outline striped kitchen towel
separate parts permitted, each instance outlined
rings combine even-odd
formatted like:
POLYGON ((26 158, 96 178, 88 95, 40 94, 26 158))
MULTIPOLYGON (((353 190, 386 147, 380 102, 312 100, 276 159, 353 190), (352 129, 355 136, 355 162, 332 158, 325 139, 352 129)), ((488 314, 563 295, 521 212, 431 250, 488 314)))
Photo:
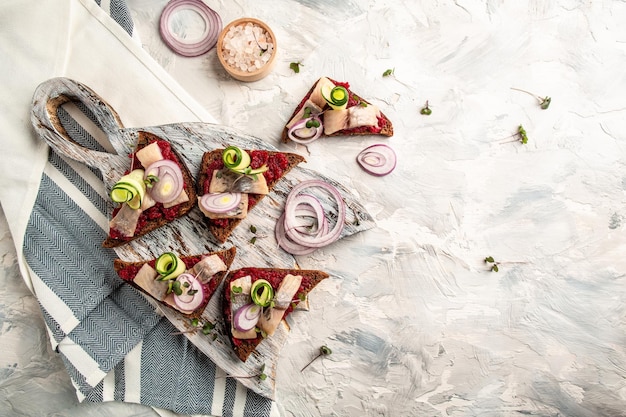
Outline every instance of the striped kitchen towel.
POLYGON ((136 37, 137 35, 134 30, 134 24, 127 4, 125 0, 95 0, 96 3, 106 12, 132 37, 136 37))
MULTIPOLYGON (((80 400, 93 402, 116 401, 138 403, 183 414, 208 414, 218 416, 275 416, 279 413, 274 402, 257 394, 230 378, 183 335, 175 334, 177 330, 169 321, 156 313, 154 307, 133 288, 122 283, 113 269, 114 250, 101 247, 108 228, 109 201, 99 172, 74 161, 67 160, 51 150, 42 176, 36 201, 28 223, 23 246, 23 253, 31 274, 33 287, 40 305, 53 348, 57 351, 65 364, 80 400)), ((71 138, 87 148, 104 150, 91 134, 80 125, 65 109, 60 108, 59 117, 71 138)), ((131 34, 133 26, 126 21, 130 14, 122 1, 110 0, 110 12, 131 34), (126 13, 113 13, 123 6, 126 13)), ((79 103, 79 107, 97 126, 97 120, 79 103)), ((102 5, 106 1, 95 1, 102 5)))

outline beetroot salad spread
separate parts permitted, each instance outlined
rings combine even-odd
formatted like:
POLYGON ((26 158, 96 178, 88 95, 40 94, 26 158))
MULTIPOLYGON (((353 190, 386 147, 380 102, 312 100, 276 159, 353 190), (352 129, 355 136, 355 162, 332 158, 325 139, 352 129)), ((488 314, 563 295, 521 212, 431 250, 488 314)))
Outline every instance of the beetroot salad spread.
MULTIPOLYGON (((135 231, 136 233, 144 228, 148 221, 157 219, 164 218, 168 221, 174 220, 179 213, 180 205, 172 206, 174 207, 165 208, 162 203, 156 203, 154 206, 142 212, 139 217, 135 231)), ((169 142, 162 140, 149 140, 146 146, 156 141, 163 157, 176 163, 183 170, 177 156, 172 149, 169 142)), ((124 236, 112 227, 109 231, 110 237, 121 240, 132 240, 133 236, 124 236)), ((142 166, 135 154, 132 154, 132 166, 147 168, 142 166)), ((121 207, 121 205, 113 209, 112 218, 117 214, 121 207)), ((185 183, 184 190, 188 189, 189 184, 185 183)), ((131 171, 128 171, 124 174, 127 174, 131 171)))
MULTIPOLYGON (((270 189, 282 176, 290 164, 287 158, 284 154, 276 152, 269 152, 265 150, 247 150, 251 160, 250 166, 253 170, 267 164, 268 170, 262 173, 270 189)), ((209 165, 206 173, 206 177, 202 185, 203 194, 208 194, 211 180, 213 176, 213 171, 224 168, 223 160, 221 158, 213 160, 209 165)), ((224 219, 209 219, 210 223, 219 227, 227 227, 231 221, 234 221, 238 219, 222 218, 224 219)), ((258 194, 248 194, 248 210, 252 209, 258 201, 258 194)))

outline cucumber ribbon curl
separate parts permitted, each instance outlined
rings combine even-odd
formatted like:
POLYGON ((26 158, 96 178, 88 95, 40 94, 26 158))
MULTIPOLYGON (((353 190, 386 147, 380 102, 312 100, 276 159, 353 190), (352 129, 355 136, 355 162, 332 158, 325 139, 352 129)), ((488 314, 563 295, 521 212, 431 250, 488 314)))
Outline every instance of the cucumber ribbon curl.
POLYGON ((247 175, 255 175, 267 171, 268 167, 265 165, 255 169, 250 166, 251 162, 251 157, 246 151, 236 146, 229 146, 223 151, 222 158, 225 167, 235 172, 247 175))

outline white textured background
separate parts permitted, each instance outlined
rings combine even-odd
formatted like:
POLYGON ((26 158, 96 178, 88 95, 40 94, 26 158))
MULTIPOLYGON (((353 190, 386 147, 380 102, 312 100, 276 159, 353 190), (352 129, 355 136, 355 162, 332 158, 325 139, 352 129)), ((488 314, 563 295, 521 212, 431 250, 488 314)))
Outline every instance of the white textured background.
MULTIPOLYGON (((626 416, 626 24, 626 1, 558 0, 355 1, 290 0, 262 1, 205 1, 220 14, 225 24, 242 16, 257 17, 271 25, 278 39, 279 57, 273 74, 250 85, 228 78, 213 52, 198 58, 178 58, 160 40, 156 24, 165 0, 128 0, 145 49, 217 119, 280 147, 307 155, 307 165, 343 182, 361 197, 380 227, 344 240, 299 261, 303 267, 325 269, 333 276, 313 292, 311 312, 300 315, 278 363, 278 400, 283 416, 626 416), (322 139, 306 148, 279 144, 278 136, 296 104, 320 75, 351 83, 353 90, 381 107, 395 124, 395 136, 389 139, 371 137, 322 139), (385 141, 397 151, 400 164, 390 176, 379 178, 368 176, 353 162, 357 153, 367 145, 385 141), (528 130, 529 144, 499 143, 521 124, 528 130), (510 89, 521 88, 554 98, 549 110, 541 110, 533 97, 510 89), (332 348, 333 354, 300 371, 322 343, 332 348), (482 260, 489 255, 502 262, 499 273, 490 272, 482 260), (434 113, 426 118, 418 112, 427 99, 434 113), (293 74, 288 63, 302 61, 301 73, 293 74), (395 77, 382 78, 383 71, 395 67, 395 77)), ((2 223, 0 291, 0 404, 15 416, 154 416, 152 409, 130 404, 78 405, 61 361, 49 349, 38 306, 21 282, 6 225, 2 223)))

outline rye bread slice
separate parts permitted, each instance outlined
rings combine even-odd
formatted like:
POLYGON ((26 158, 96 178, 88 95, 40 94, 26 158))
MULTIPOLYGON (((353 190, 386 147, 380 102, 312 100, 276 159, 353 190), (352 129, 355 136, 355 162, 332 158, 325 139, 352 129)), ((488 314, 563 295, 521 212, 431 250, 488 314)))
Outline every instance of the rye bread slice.
MULTIPOLYGON (((112 229, 110 229, 107 237, 103 243, 103 246, 108 248, 120 246, 163 226, 172 221, 171 219, 182 217, 195 207, 197 200, 194 178, 180 156, 167 140, 161 138, 151 133, 140 131, 136 148, 137 151, 156 141, 160 141, 163 145, 171 150, 170 158, 180 166, 184 181, 184 189, 190 200, 175 206, 177 210, 174 215, 173 208, 168 209, 169 215, 167 219, 162 211, 163 205, 159 202, 152 208, 141 214, 139 224, 132 237, 126 237, 120 236, 112 229), (155 215, 154 211, 160 211, 161 215, 155 215)), ((138 159, 133 155, 134 160, 133 167, 138 168, 142 166, 138 159)))
MULTIPOLYGON (((139 262, 129 262, 116 258, 114 261, 114 268, 116 272, 124 281, 143 293, 170 309, 177 311, 185 317, 194 318, 200 317, 212 297, 227 274, 228 270, 214 274, 208 283, 202 285, 205 292, 203 304, 191 313, 184 313, 177 310, 166 303, 157 299, 133 282, 133 280, 140 268, 146 263, 154 267, 157 258, 139 262)), ((180 258, 186 265, 188 270, 205 256, 218 255, 229 269, 236 255, 236 247, 225 250, 192 256, 181 256, 180 258)))
MULTIPOLYGON (((381 110, 378 128, 380 128, 379 132, 374 132, 367 129, 360 128, 340 130, 329 135, 322 133, 322 136, 350 136, 373 135, 381 135, 387 137, 393 136, 394 131, 392 122, 381 110)), ((343 85, 348 91, 350 98, 351 96, 348 107, 361 104, 359 103, 372 104, 370 102, 355 93, 350 88, 348 83, 340 83, 330 78, 326 77, 336 85, 343 85)), ((318 79, 312 86, 291 115, 287 123, 295 117, 305 104, 312 94, 319 80, 318 79)), ((287 143, 289 141, 288 132, 288 128, 285 126, 282 132, 281 138, 283 142, 287 143)), ((329 108, 327 104, 325 108, 329 108)))
MULTIPOLYGON (((197 179, 197 194, 200 196, 206 194, 214 170, 223 168, 222 155, 224 149, 215 149, 215 150, 204 153, 201 163, 199 173, 197 179)), ((269 191, 271 192, 275 185, 292 169, 306 159, 298 154, 284 152, 260 150, 245 150, 252 154, 255 152, 266 152, 268 156, 268 160, 275 160, 278 155, 283 155, 286 159, 286 166, 282 171, 281 175, 274 177, 269 174, 270 171, 263 173, 265 177, 269 191)), ((205 217, 205 221, 209 230, 219 243, 225 243, 234 230, 244 219, 223 219, 213 220, 205 217)), ((252 210, 266 195, 260 194, 248 194, 250 200, 248 211, 252 210)))
MULTIPOLYGON (((259 332, 255 339, 237 339, 232 336, 232 322, 231 299, 230 283, 234 280, 250 274, 252 282, 262 278, 268 280, 274 289, 276 290, 284 277, 289 274, 302 276, 302 281, 295 298, 297 300, 303 300, 316 285, 330 276, 325 272, 317 270, 283 269, 271 268, 257 268, 247 267, 229 272, 224 284, 223 311, 226 327, 232 346, 237 356, 241 361, 245 362, 250 355, 254 352, 259 344, 263 342, 264 338, 259 332)), ((293 311, 294 307, 292 304, 284 313, 283 320, 293 311)), ((270 338, 273 336, 266 336, 270 338)))

